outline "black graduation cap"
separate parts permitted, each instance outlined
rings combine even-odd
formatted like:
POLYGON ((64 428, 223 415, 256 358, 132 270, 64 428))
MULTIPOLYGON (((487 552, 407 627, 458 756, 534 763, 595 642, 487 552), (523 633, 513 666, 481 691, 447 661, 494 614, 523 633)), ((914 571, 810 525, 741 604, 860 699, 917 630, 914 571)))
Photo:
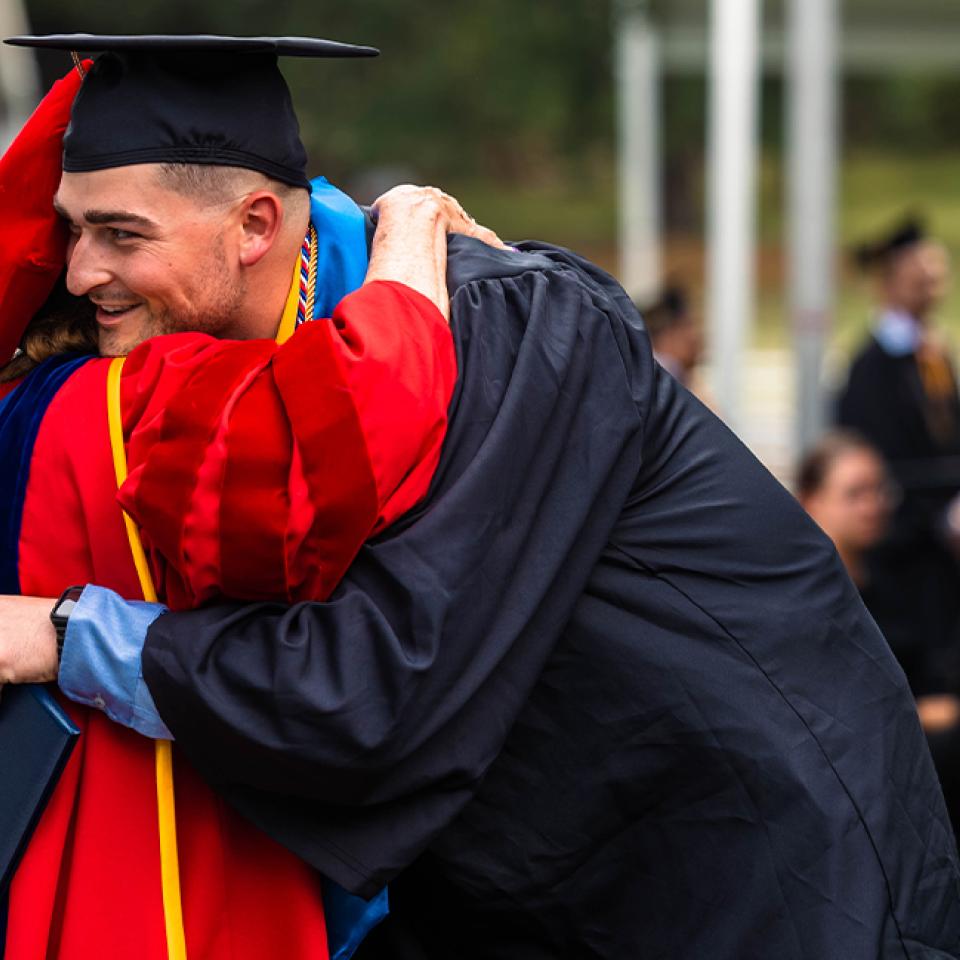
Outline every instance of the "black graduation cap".
POLYGON ((80 87, 64 139, 63 170, 70 172, 84 172, 142 163, 179 163, 236 166, 255 170, 282 182, 309 189, 304 148, 288 87, 278 67, 278 56, 336 58, 377 56, 377 49, 314 38, 284 37, 230 37, 206 35, 152 35, 132 36, 63 34, 11 37, 4 42, 13 45, 99 54, 80 87))
POLYGON ((854 259, 860 268, 866 270, 883 267, 898 253, 927 239, 928 235, 923 221, 917 216, 908 216, 891 229, 873 241, 858 245, 853 250, 854 259))

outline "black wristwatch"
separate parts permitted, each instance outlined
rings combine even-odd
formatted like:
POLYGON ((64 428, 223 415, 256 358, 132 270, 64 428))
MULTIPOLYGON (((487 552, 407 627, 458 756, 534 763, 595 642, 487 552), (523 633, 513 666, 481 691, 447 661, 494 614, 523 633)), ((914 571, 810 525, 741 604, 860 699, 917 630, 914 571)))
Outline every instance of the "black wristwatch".
POLYGON ((56 633, 58 663, 62 657, 63 648, 69 617, 80 598, 84 586, 72 586, 64 592, 54 606, 50 614, 50 619, 54 626, 56 633))

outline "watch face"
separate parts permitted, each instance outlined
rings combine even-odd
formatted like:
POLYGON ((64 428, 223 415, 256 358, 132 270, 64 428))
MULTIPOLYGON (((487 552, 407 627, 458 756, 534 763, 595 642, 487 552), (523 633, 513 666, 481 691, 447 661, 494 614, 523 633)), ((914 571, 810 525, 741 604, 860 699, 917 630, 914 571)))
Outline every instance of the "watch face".
POLYGON ((55 612, 58 617, 68 618, 77 604, 77 601, 71 598, 66 598, 56 608, 55 612))

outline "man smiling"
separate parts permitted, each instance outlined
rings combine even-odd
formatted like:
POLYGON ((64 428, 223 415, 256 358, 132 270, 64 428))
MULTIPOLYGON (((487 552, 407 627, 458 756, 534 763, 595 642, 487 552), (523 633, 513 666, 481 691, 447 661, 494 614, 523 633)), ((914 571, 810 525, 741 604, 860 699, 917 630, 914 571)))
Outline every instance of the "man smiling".
POLYGON ((263 174, 239 169, 205 175, 211 183, 188 192, 181 188, 182 173, 168 166, 142 165, 85 173, 64 173, 54 207, 70 225, 68 289, 74 296, 87 296, 97 309, 102 354, 123 355, 139 342, 155 335, 191 330, 223 337, 270 337, 276 334, 277 316, 273 305, 284 300, 289 286, 289 249, 298 247, 309 216, 309 198, 305 191, 270 182, 263 174), (247 218, 238 231, 234 229, 238 217, 247 218), (249 297, 251 288, 258 293, 252 303, 249 297))

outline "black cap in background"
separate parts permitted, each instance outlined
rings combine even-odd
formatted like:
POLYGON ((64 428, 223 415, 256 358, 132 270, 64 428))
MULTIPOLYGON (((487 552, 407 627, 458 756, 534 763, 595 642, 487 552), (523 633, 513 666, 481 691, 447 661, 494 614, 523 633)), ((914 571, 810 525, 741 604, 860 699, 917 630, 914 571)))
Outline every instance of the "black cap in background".
POLYGON ((901 252, 926 240, 928 236, 924 222, 918 217, 910 215, 901 220, 898 224, 872 241, 863 243, 855 247, 852 252, 856 263, 863 270, 879 269, 888 265, 892 258, 901 252))
POLYGON ((689 315, 689 301, 686 291, 678 284, 668 284, 660 293, 656 299, 643 305, 637 303, 637 308, 643 319, 648 332, 652 337, 688 319, 689 315))

